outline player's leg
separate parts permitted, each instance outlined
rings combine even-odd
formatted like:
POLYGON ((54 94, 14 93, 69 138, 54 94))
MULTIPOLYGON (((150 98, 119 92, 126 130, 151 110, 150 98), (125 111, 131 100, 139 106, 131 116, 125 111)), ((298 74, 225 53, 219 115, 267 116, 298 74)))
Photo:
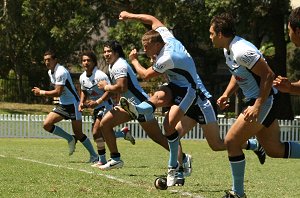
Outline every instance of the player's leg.
POLYGON ((69 155, 71 155, 74 153, 75 149, 76 141, 74 137, 65 131, 60 127, 55 125, 55 123, 59 122, 64 119, 61 115, 55 112, 50 112, 47 116, 43 124, 43 128, 47 131, 63 138, 67 140, 69 147, 69 155))
POLYGON ((74 133, 76 137, 83 145, 89 153, 90 154, 90 158, 88 162, 92 162, 93 163, 98 161, 98 156, 94 149, 94 148, 90 140, 82 131, 82 121, 81 119, 79 120, 72 120, 72 128, 74 133))
POLYGON ((300 158, 300 144, 297 142, 281 142, 280 139, 280 130, 277 119, 270 126, 266 128, 265 128, 258 133, 257 137, 264 148, 268 156, 275 158, 300 158))
POLYGON ((96 144, 98 155, 98 162, 92 165, 94 167, 98 167, 107 163, 106 156, 105 142, 102 134, 100 130, 100 127, 101 117, 98 117, 93 124, 92 133, 93 131, 93 138, 96 144))
POLYGON ((124 163, 121 159, 121 154, 119 153, 113 128, 121 124, 131 120, 131 119, 128 113, 124 110, 120 108, 114 108, 105 114, 100 123, 100 132, 101 130, 103 136, 110 151, 110 156, 111 158, 106 164, 99 167, 102 170, 107 170, 115 168, 120 168, 122 167, 124 163))

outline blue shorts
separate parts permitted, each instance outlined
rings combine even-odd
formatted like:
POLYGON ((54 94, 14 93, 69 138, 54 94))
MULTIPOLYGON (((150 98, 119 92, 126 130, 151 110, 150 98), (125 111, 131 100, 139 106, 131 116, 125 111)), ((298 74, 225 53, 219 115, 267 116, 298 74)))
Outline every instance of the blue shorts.
POLYGON ((196 90, 190 87, 180 87, 174 84, 174 83, 170 83, 167 85, 166 86, 171 90, 172 94, 172 103, 179 106, 180 110, 181 109, 185 114, 191 106, 195 103, 197 98, 196 91, 196 90))
MULTIPOLYGON (((263 125, 268 128, 273 122, 277 117, 277 109, 276 105, 278 101, 273 98, 277 97, 273 95, 270 95, 267 99, 262 105, 260 111, 257 121, 263 125)), ((245 107, 246 109, 249 105, 250 106, 254 105, 256 99, 251 99, 245 103, 245 107)))
POLYGON ((212 98, 206 99, 208 98, 201 99, 200 96, 197 100, 196 104, 195 104, 190 108, 189 109, 185 115, 194 120, 201 125, 217 122, 217 117, 216 112, 217 112, 216 108, 216 104, 214 100, 212 98))

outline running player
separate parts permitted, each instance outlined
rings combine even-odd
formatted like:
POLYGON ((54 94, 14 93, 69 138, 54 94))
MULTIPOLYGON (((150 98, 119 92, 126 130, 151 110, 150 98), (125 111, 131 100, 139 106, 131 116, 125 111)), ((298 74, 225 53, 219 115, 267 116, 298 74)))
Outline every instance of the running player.
POLYGON ((33 88, 32 91, 36 96, 53 97, 59 97, 59 102, 52 112, 49 113, 43 124, 43 128, 47 131, 63 138, 67 140, 69 145, 69 155, 72 155, 75 150, 76 140, 80 140, 89 153, 90 157, 89 162, 94 162, 98 160, 98 156, 93 147, 89 139, 82 131, 82 114, 78 111, 79 101, 79 97, 76 90, 71 78, 70 74, 65 67, 59 64, 56 55, 53 51, 47 51, 44 55, 44 60, 45 64, 48 69, 48 74, 51 82, 54 86, 54 90, 46 91, 36 87, 33 88), (71 135, 55 124, 64 119, 71 119, 72 127, 74 133, 76 138, 71 135))
POLYGON ((246 197, 244 190, 245 160, 244 154, 241 148, 243 143, 251 137, 256 136, 261 145, 265 150, 267 155, 274 158, 300 158, 300 144, 295 142, 280 142, 280 130, 276 115, 277 112, 276 97, 277 90, 271 86, 274 79, 274 74, 265 60, 261 52, 251 43, 242 38, 235 35, 234 19, 229 14, 224 13, 214 17, 211 21, 209 31, 211 40, 215 48, 223 48, 227 64, 232 75, 231 79, 226 89, 217 102, 221 109, 228 107, 227 102, 228 98, 240 87, 246 99, 246 107, 229 130, 225 138, 225 142, 227 149, 232 175, 232 189, 226 191, 224 198, 239 197, 246 197))
MULTIPOLYGON (((124 53, 121 45, 116 41, 107 41, 104 45, 104 57, 107 63, 109 68, 109 73, 113 84, 108 84, 107 81, 100 81, 98 84, 99 89, 103 89, 104 91, 122 95, 122 96, 127 98, 131 101, 137 104, 148 99, 148 96, 140 86, 136 76, 129 64, 126 62, 124 53)), ((99 167, 102 170, 107 170, 115 168, 121 168, 124 163, 121 159, 121 156, 119 152, 117 147, 115 135, 113 133, 113 129, 114 127, 132 120, 132 119, 126 111, 116 105, 116 107, 107 112, 102 119, 100 125, 100 129, 108 147, 110 151, 111 159, 105 164, 99 167)), ((166 139, 162 133, 157 121, 152 114, 149 116, 141 116, 137 118, 140 124, 150 138, 154 141, 159 144, 167 150, 168 150, 168 145, 166 139)))
MULTIPOLYGON (((79 107, 79 111, 82 112, 86 108, 90 108, 94 109, 93 114, 93 120, 92 127, 93 137, 96 144, 99 156, 99 161, 91 166, 98 167, 107 163, 105 152, 105 142, 103 138, 102 134, 99 128, 101 120, 105 113, 113 108, 113 102, 110 97, 108 92, 104 92, 97 87, 97 83, 102 80, 105 80, 110 85, 110 80, 106 74, 97 68, 97 58, 95 54, 91 51, 85 51, 82 53, 81 60, 82 66, 84 70, 79 79, 81 87, 80 103, 79 107)), ((122 131, 116 131, 115 134, 116 137, 122 137, 126 140, 130 141, 134 145, 136 140, 132 136, 127 126, 120 130, 122 131)))

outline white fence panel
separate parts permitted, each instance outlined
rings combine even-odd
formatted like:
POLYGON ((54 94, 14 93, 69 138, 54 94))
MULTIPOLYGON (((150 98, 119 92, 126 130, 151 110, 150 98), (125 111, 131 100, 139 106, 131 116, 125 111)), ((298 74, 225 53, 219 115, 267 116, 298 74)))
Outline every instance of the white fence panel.
MULTIPOLYGON (((47 132, 43 128, 43 122, 47 116, 43 115, 34 115, 4 114, 0 114, 0 138, 55 138, 59 137, 47 132)), ((279 120, 279 122, 281 133, 281 141, 299 141, 299 119, 293 120, 279 120)), ((119 126, 115 127, 115 130, 119 130, 125 126, 129 127, 132 133, 135 138, 147 138, 147 135, 137 121, 130 121, 119 126)), ((228 130, 235 121, 236 120, 232 118, 228 119, 224 118, 219 118, 220 136, 223 140, 228 130)), ((183 137, 185 139, 205 139, 203 132, 200 125, 196 125, 192 130, 183 137)), ((88 137, 92 139, 92 116, 83 116, 83 131, 88 137)), ((72 134, 73 134, 70 120, 64 120, 56 124, 72 134)), ((163 118, 159 116, 157 119, 164 133, 163 126, 162 128, 163 118)))

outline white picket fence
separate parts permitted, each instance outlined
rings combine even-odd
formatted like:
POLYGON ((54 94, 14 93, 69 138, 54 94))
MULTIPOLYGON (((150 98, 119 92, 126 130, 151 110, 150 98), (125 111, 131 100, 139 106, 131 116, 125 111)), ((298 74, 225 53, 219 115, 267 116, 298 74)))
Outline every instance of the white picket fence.
MULTIPOLYGON (((32 115, 4 114, 0 114, 0 138, 58 138, 54 135, 45 131, 42 127, 43 122, 46 116, 44 115, 32 115)), ((299 119, 291 120, 281 120, 279 121, 281 132, 281 141, 299 141, 299 119)), ((147 136, 137 121, 131 121, 114 128, 117 130, 125 126, 125 125, 130 128, 132 133, 135 138, 147 138, 147 136)), ((232 118, 230 119, 223 118, 219 118, 220 135, 223 139, 232 123, 236 120, 232 118)), ((197 124, 183 139, 194 139, 199 140, 204 139, 203 133, 201 127, 197 124)), ((83 116, 83 130, 88 137, 92 139, 91 125, 92 121, 92 116, 83 116)), ((64 120, 56 124, 72 134, 72 129, 70 121, 64 120)), ((159 117, 158 120, 161 125, 163 118, 159 117)))

